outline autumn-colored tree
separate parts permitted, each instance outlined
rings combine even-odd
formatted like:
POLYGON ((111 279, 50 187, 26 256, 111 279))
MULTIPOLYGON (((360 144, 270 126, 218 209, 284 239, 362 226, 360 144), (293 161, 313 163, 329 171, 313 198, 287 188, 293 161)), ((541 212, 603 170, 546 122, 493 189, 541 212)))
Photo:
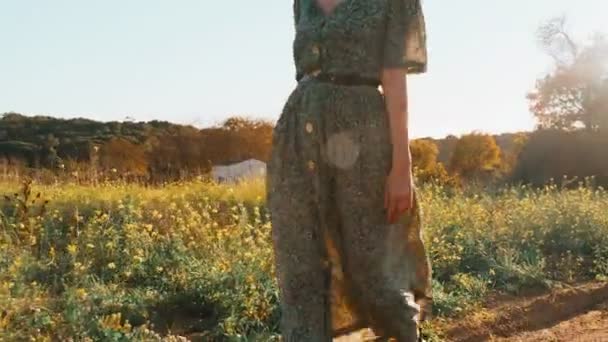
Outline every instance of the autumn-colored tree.
POLYGON ((147 141, 148 151, 148 158, 150 165, 150 169, 155 179, 174 180, 182 179, 192 175, 198 175, 209 171, 210 165, 209 160, 203 155, 202 136, 201 131, 193 127, 188 126, 184 126, 173 130, 172 132, 152 137, 147 141))
POLYGON ((566 30, 566 17, 553 18, 539 28, 538 36, 541 47, 552 57, 555 63, 554 70, 537 81, 535 89, 528 94, 531 110, 538 122, 538 128, 554 128, 562 130, 570 130, 583 128, 590 131, 604 130, 608 129, 608 40, 604 35, 596 34, 588 44, 583 44, 575 40, 566 30))
POLYGON ((492 135, 474 132, 470 134, 464 135, 457 140, 450 162, 450 171, 455 174, 466 179, 476 178, 485 175, 490 174, 499 169, 501 160, 501 151, 495 139, 492 135))
POLYGON ((203 158, 210 161, 214 165, 238 162, 252 158, 264 161, 268 160, 271 146, 273 125, 269 122, 261 120, 254 120, 242 117, 233 117, 226 120, 221 126, 203 129, 202 132, 203 158))
POLYGON ((439 150, 435 142, 429 139, 416 139, 411 141, 410 148, 412 156, 413 168, 417 179, 422 182, 433 181, 444 183, 449 183, 450 178, 442 163, 438 162, 437 158, 439 154, 439 150))
POLYGON ((422 170, 428 170, 434 167, 437 162, 437 158, 439 151, 437 145, 432 141, 428 139, 416 139, 411 141, 410 146, 412 157, 413 167, 422 170))
POLYGON ((264 161, 269 159, 271 147, 272 139, 273 124, 267 120, 252 119, 244 117, 231 117, 224 122, 221 128, 226 132, 234 144, 229 145, 234 149, 231 154, 238 161, 246 159, 253 158, 264 161))
POLYGON ((501 171, 505 174, 509 174, 513 172, 517 165, 518 160, 522 152, 529 140, 528 134, 522 133, 515 133, 511 138, 511 143, 508 149, 504 148, 503 149, 501 165, 501 171))
POLYGON ((452 154, 453 154, 454 148, 458 140, 457 136, 449 134, 445 138, 437 140, 436 142, 439 150, 439 154, 437 158, 439 162, 443 163, 444 165, 448 165, 452 154))
POLYGON ((99 150, 99 166, 104 170, 128 176, 146 176, 148 169, 147 157, 143 146, 131 142, 125 139, 119 138, 113 138, 101 146, 99 150))
POLYGON ((226 163, 233 159, 233 156, 238 147, 236 143, 229 135, 225 130, 217 127, 206 128, 201 131, 202 146, 201 157, 212 165, 217 165, 226 163))

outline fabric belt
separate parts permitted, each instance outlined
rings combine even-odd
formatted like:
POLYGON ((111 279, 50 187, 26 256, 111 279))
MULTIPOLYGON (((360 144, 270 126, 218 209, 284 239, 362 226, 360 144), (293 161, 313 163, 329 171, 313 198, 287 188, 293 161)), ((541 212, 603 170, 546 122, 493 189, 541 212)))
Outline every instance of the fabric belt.
POLYGON ((372 78, 364 77, 354 74, 331 74, 319 72, 314 72, 303 75, 296 80, 299 82, 313 79, 322 82, 330 83, 338 85, 352 86, 365 85, 377 87, 382 83, 378 79, 372 78))

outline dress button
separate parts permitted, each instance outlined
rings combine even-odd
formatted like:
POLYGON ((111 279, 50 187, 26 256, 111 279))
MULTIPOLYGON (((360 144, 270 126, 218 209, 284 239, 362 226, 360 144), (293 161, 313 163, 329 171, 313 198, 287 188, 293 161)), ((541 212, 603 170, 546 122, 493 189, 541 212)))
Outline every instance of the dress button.
POLYGON ((316 166, 314 161, 310 160, 309 162, 308 160, 308 167, 310 171, 314 171, 316 166))
POLYGON ((317 46, 316 44, 311 47, 311 51, 314 55, 318 55, 320 54, 320 50, 318 44, 317 46))
POLYGON ((313 132, 314 128, 312 123, 308 122, 307 122, 305 126, 305 129, 307 133, 311 134, 313 132))

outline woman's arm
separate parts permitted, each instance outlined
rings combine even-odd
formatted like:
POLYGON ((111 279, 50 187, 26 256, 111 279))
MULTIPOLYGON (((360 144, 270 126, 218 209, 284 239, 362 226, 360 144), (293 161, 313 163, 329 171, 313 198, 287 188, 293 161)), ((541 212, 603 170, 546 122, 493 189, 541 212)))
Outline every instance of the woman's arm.
POLYGON ((426 35, 425 21, 420 0, 388 0, 387 17, 387 28, 384 46, 382 82, 390 124, 391 138, 393 148, 392 167, 387 180, 385 199, 385 205, 389 222, 393 223, 414 205, 414 200, 411 153, 409 148, 408 109, 406 78, 407 74, 426 72, 427 62, 426 35))
POLYGON ((391 68, 383 70, 382 77, 382 86, 385 98, 386 108, 389 118, 390 130, 392 146, 392 167, 386 182, 385 199, 385 207, 387 210, 387 218, 390 223, 393 223, 413 205, 413 183, 411 154, 409 146, 408 107, 406 68, 391 68))

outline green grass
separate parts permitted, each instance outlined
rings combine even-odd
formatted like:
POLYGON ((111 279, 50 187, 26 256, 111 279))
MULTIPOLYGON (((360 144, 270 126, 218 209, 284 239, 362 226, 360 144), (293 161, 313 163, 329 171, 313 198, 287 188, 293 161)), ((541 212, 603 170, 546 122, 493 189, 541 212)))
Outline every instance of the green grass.
MULTIPOLYGON (((279 313, 269 236, 270 225, 264 204, 264 182, 255 180, 236 186, 192 182, 152 188, 126 184, 110 184, 94 187, 79 185, 32 186, 29 190, 16 183, 0 183, 0 193, 8 195, 1 207, 0 230, 0 340, 18 340, 33 337, 36 341, 83 340, 128 341, 133 340, 176 340, 193 332, 203 332, 206 340, 267 341, 276 338, 279 313)), ((548 288, 559 282, 568 282, 607 277, 608 271, 608 192, 583 186, 564 191, 554 186, 538 189, 511 187, 476 193, 466 192, 430 185, 421 187, 421 201, 424 212, 425 234, 434 269, 435 314, 445 317, 461 315, 482 302, 490 293, 503 292, 517 293, 530 288, 548 288)))

